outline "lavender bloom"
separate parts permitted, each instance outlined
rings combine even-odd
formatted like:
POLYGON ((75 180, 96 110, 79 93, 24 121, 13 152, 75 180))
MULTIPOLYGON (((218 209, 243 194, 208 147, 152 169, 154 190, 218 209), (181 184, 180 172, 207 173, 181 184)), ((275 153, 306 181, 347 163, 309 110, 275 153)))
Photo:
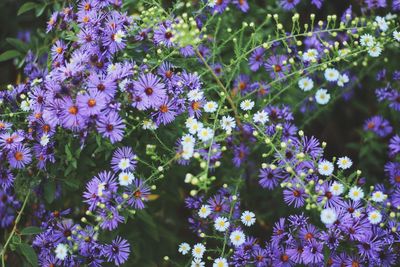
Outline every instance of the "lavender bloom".
POLYGON ((9 163, 12 168, 21 169, 31 162, 32 158, 31 156, 31 152, 29 148, 22 144, 18 144, 17 146, 10 151, 8 155, 8 159, 9 163))
POLYGON ((110 245, 106 245, 103 249, 102 252, 107 258, 109 262, 113 261, 115 265, 119 266, 120 265, 124 263, 128 258, 130 253, 130 247, 128 242, 120 237, 116 237, 112 242, 110 245))
POLYGON ((105 137, 110 139, 111 143, 119 142, 123 139, 123 135, 125 127, 121 118, 116 112, 112 111, 107 114, 108 115, 100 115, 97 121, 97 128, 100 133, 105 137))
POLYGON ((380 137, 385 137, 392 132, 392 128, 393 129, 389 122, 387 120, 380 116, 373 116, 365 122, 364 127, 365 130, 367 131, 371 131, 378 135, 380 137))
POLYGON ((142 100, 135 105, 140 110, 151 108, 156 108, 161 105, 166 97, 165 84, 161 83, 159 78, 150 73, 140 75, 138 81, 134 81, 134 85, 135 91, 137 95, 142 100))
POLYGON ((290 10, 296 7, 300 2, 300 0, 280 0, 280 4, 282 8, 286 10, 290 10))

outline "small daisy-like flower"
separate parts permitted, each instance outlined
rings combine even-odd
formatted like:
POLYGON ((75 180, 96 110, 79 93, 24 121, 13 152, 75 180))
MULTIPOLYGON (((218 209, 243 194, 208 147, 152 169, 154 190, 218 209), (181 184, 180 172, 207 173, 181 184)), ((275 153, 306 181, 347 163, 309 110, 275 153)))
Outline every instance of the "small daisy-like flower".
POLYGON ((321 105, 324 105, 328 103, 330 99, 330 95, 326 89, 321 88, 321 89, 318 90, 315 95, 316 102, 321 105))
POLYGON ((190 91, 189 90, 188 96, 188 100, 191 101, 198 101, 202 99, 203 99, 204 94, 201 90, 197 89, 195 89, 190 91))
POLYGON ((231 132, 234 127, 236 127, 236 123, 233 117, 229 116, 223 116, 220 122, 221 126, 222 129, 228 132, 231 132))
POLYGON ((362 210, 360 209, 355 210, 352 214, 352 217, 355 218, 360 218, 362 214, 362 210))
POLYGON ((248 211, 244 211, 241 216, 241 222, 246 226, 250 226, 254 224, 256 220, 255 215, 253 212, 248 211))
POLYGON ((217 258, 214 260, 213 267, 228 267, 228 263, 226 259, 221 257, 217 258))
POLYGON ((388 30, 389 26, 388 28, 388 23, 386 21, 384 17, 377 16, 375 20, 378 25, 379 29, 384 32, 388 30))
POLYGON ((204 267, 205 265, 205 263, 200 259, 197 258, 193 259, 191 263, 191 267, 204 267))
POLYGON ((40 139, 40 143, 42 146, 46 146, 49 142, 50 141, 49 136, 48 134, 43 134, 41 138, 40 139))
POLYGON ((334 169, 334 168, 333 164, 329 161, 325 160, 322 160, 318 165, 318 172, 322 175, 328 176, 332 174, 334 169))
POLYGON ((375 43, 375 39, 372 35, 368 34, 365 34, 360 37, 360 42, 361 46, 368 47, 370 47, 374 45, 375 43))
POLYGON ((190 250, 190 246, 189 244, 184 242, 185 243, 181 243, 178 248, 178 252, 182 254, 182 255, 186 255, 190 250))
POLYGON ((331 208, 327 208, 322 210, 320 216, 321 220, 324 224, 329 225, 333 224, 337 219, 337 215, 335 210, 331 208))
POLYGON ((359 187, 355 186, 351 188, 348 195, 350 199, 355 200, 353 201, 358 201, 364 197, 364 193, 362 189, 359 187))
POLYGON ((200 218, 204 218, 208 217, 211 213, 211 209, 209 205, 202 205, 198 212, 198 214, 200 218))
POLYGON ((394 39, 399 42, 400 42, 400 32, 396 31, 394 31, 393 34, 394 39))
POLYGON ((192 120, 194 121, 191 121, 188 125, 188 129, 190 134, 195 134, 199 132, 203 127, 203 124, 195 119, 192 120))
POLYGON ((318 51, 315 49, 309 49, 303 54, 302 59, 303 57, 303 61, 315 61, 318 57, 318 51))
POLYGON ((214 134, 213 130, 210 128, 208 127, 200 129, 197 133, 198 135, 198 136, 201 141, 205 142, 211 139, 212 137, 213 139, 214 134))
POLYGON ((374 192, 373 192, 371 197, 372 201, 377 202, 382 202, 384 201, 386 197, 385 194, 384 195, 382 191, 376 191, 374 192))
POLYGON ((341 195, 344 191, 344 188, 343 184, 339 183, 335 181, 336 182, 333 182, 329 189, 329 190, 332 194, 333 195, 337 196, 341 195))
POLYGON ((247 111, 251 110, 254 106, 254 102, 250 100, 245 100, 240 103, 240 108, 245 111, 247 111))
POLYGON ((194 258, 200 259, 202 258, 204 253, 206 249, 204 245, 200 243, 198 243, 194 245, 192 250, 192 254, 194 258))
POLYGON ((349 82, 349 78, 348 75, 344 74, 342 75, 340 75, 338 81, 337 80, 337 85, 340 87, 344 87, 345 84, 349 82))
POLYGON ((216 111, 218 107, 218 104, 214 101, 211 101, 207 102, 204 106, 204 111, 208 113, 212 113, 216 111))
POLYGON ((379 57, 382 52, 382 48, 381 48, 380 44, 377 44, 371 47, 369 47, 368 52, 368 54, 372 57, 379 57))
POLYGON ((223 217, 218 217, 215 219, 214 226, 217 231, 224 232, 227 230, 230 225, 230 224, 227 218, 223 217))
POLYGON ((119 175, 119 184, 122 186, 127 186, 131 184, 134 179, 134 175, 130 172, 121 172, 119 175))
POLYGON ((188 146, 192 147, 193 146, 194 146, 196 140, 195 137, 194 138, 191 134, 188 134, 184 135, 181 139, 181 143, 183 147, 188 146))
POLYGON ((121 30, 119 30, 115 33, 113 39, 114 37, 114 41, 118 43, 122 43, 124 38, 126 37, 126 35, 125 31, 124 31, 120 29, 121 30))
POLYGON ((29 112, 27 111, 31 110, 31 102, 28 98, 27 100, 23 100, 21 103, 21 110, 22 110, 26 112, 29 112))
POLYGON ((377 224, 381 222, 382 220, 382 216, 380 212, 376 210, 372 211, 368 213, 368 218, 371 224, 377 224))
POLYGON ((153 130, 157 129, 157 125, 151 120, 143 120, 143 123, 142 128, 145 130, 153 130))
POLYGON ((181 157, 186 160, 188 160, 193 156, 194 152, 194 146, 185 145, 187 146, 183 146, 183 148, 181 152, 181 157))
POLYGON ((338 167, 343 170, 348 169, 352 166, 353 162, 352 161, 349 157, 345 156, 344 157, 340 157, 337 162, 338 167))
POLYGON ((339 71, 333 68, 327 68, 324 73, 324 76, 326 80, 330 82, 334 82, 338 80, 340 75, 339 71))
POLYGON ((313 80, 312 79, 308 77, 305 77, 303 78, 298 81, 298 85, 301 90, 305 91, 309 91, 313 88, 314 84, 313 80))
POLYGON ((67 256, 68 252, 68 248, 67 245, 63 244, 64 243, 59 243, 56 248, 55 250, 56 258, 62 260, 64 260, 67 256))
POLYGON ((239 230, 234 230, 230 235, 230 240, 235 247, 242 245, 245 241, 245 236, 243 232, 239 230))
POLYGON ((257 112, 253 115, 253 119, 254 123, 256 123, 265 124, 269 119, 268 113, 263 110, 257 112))

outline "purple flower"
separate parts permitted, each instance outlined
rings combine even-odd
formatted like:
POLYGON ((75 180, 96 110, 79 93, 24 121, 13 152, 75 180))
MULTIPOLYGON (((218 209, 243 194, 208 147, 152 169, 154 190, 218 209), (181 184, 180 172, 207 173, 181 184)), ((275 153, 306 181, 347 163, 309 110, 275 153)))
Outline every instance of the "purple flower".
POLYGON ((248 76, 244 74, 240 74, 236 79, 234 83, 235 88, 236 88, 241 95, 245 95, 250 89, 250 80, 249 76, 248 76))
POLYGON ((260 170, 259 179, 260 177, 259 183, 263 188, 272 189, 276 187, 279 183, 282 178, 281 172, 279 168, 272 169, 270 168, 264 168, 260 170))
POLYGON ((31 156, 31 152, 29 148, 22 144, 19 144, 9 152, 8 156, 8 160, 11 167, 14 168, 21 169, 31 162, 32 158, 31 156))
POLYGON ((75 129, 75 130, 83 127, 85 122, 85 118, 83 113, 73 101, 70 97, 65 97, 64 99, 63 97, 61 116, 61 120, 64 127, 71 129, 75 129))
POLYGON ((168 99, 165 101, 159 106, 157 111, 152 114, 153 118, 155 118, 156 124, 158 125, 163 124, 165 125, 170 123, 174 120, 178 113, 178 109, 173 99, 169 100, 168 99))
POLYGON ((290 10, 294 8, 296 8, 294 7, 300 3, 300 0, 280 0, 280 4, 282 8, 286 10, 290 10))
POLYGON ((15 178, 14 177, 12 173, 8 170, 6 169, 1 169, 0 167, 0 185, 4 191, 5 190, 6 190, 12 186, 15 178))
POLYGON ((51 53, 53 61, 63 61, 65 52, 67 48, 64 42, 59 40, 57 40, 55 44, 53 46, 51 50, 52 53, 51 53))
POLYGON ((106 245, 103 249, 103 253, 109 262, 114 262, 114 264, 118 266, 122 264, 128 259, 130 252, 130 246, 126 239, 122 239, 122 238, 118 236, 112 241, 110 245, 106 245))
MULTIPOLYGON (((290 65, 284 64, 284 63, 287 59, 288 58, 284 55, 272 55, 264 64, 265 69, 270 73, 270 77, 274 79, 280 79, 284 78, 286 74, 290 71, 290 65)), ((295 0, 298 1, 300 0, 295 0)))
POLYGON ((128 200, 128 204, 136 209, 142 209, 145 207, 144 204, 150 194, 150 188, 140 179, 135 179, 134 182, 133 187, 127 193, 130 197, 128 200))
POLYGON ((249 61, 250 69, 253 71, 257 71, 263 64, 264 59, 264 55, 265 49, 262 47, 257 47, 252 53, 249 59, 249 61))
POLYGON ((105 108, 106 104, 106 98, 103 92, 96 90, 89 90, 88 92, 82 95, 78 95, 77 98, 77 103, 78 109, 82 111, 82 113, 83 113, 89 116, 96 115, 100 113, 103 108, 105 108))
POLYGON ((247 12, 249 10, 249 6, 247 0, 233 0, 233 3, 243 12, 247 12))
POLYGON ((287 189, 283 191, 284 197, 284 201, 289 205, 294 205, 295 208, 298 208, 304 206, 307 195, 302 187, 298 188, 294 187, 294 188, 287 189))
POLYGON ((235 146, 234 149, 234 155, 233 162, 236 167, 240 167, 242 163, 246 160, 248 155, 249 155, 250 151, 248 147, 242 143, 238 146, 235 146))
POLYGON ((385 137, 392 132, 392 128, 393 129, 389 122, 381 116, 374 116, 365 121, 364 128, 367 131, 371 131, 378 135, 380 137, 385 137))
POLYGON ((171 27, 171 23, 170 21, 166 21, 159 25, 159 27, 154 30, 154 40, 155 44, 160 45, 166 45, 164 46, 169 47, 173 46, 172 38, 173 36, 171 27))
POLYGON ((396 162, 388 162, 385 166, 385 172, 389 178, 389 182, 394 186, 398 188, 400 187, 400 163, 396 162))
POLYGON ((309 243, 305 243, 303 255, 303 260, 305 264, 314 264, 323 262, 324 257, 322 253, 323 245, 317 241, 315 240, 311 240, 309 243))
POLYGON ((122 140, 123 138, 124 131, 125 127, 121 118, 118 114, 117 112, 111 111, 107 114, 108 115, 103 114, 98 118, 97 123, 97 128, 100 133, 105 137, 110 139, 111 143, 114 143, 122 140))
POLYGON ((217 0, 216 2, 215 0, 215 5, 213 6, 212 11, 214 13, 222 13, 226 8, 230 2, 230 0, 217 0))
POLYGON ((111 165, 114 172, 123 171, 134 171, 136 166, 135 155, 130 147, 123 147, 116 149, 112 156, 111 165))
POLYGON ((398 135, 396 135, 392 137, 389 142, 389 153, 390 157, 394 157, 398 154, 400 153, 400 136, 398 135))
POLYGON ((386 7, 387 5, 386 0, 365 0, 366 5, 367 4, 369 9, 372 9, 386 7))
POLYGON ((134 87, 138 97, 140 97, 141 102, 137 102, 136 107, 140 110, 151 108, 156 108, 160 106, 163 102, 166 97, 165 85, 160 82, 160 78, 150 73, 145 74, 141 74, 138 80, 134 82, 134 87))

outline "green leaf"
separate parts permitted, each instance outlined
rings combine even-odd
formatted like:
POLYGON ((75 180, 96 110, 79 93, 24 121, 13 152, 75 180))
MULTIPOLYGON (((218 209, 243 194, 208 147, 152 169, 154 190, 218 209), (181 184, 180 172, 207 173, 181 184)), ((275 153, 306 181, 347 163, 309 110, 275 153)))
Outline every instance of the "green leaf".
POLYGON ((69 187, 73 189, 78 189, 79 187, 79 181, 75 179, 68 179, 68 178, 64 180, 64 183, 69 187))
POLYGON ((47 5, 45 2, 44 4, 40 6, 39 4, 36 8, 36 13, 35 11, 36 17, 40 17, 43 13, 45 10, 47 6, 47 5))
POLYGON ((0 62, 6 61, 12 59, 21 55, 22 54, 18 51, 16 50, 9 50, 5 52, 0 55, 0 62))
POLYGON ((31 265, 35 267, 38 266, 38 259, 36 254, 34 250, 30 245, 23 243, 22 243, 18 245, 18 247, 21 253, 31 265))
POLYGON ((33 2, 28 2, 24 4, 19 8, 17 15, 18 15, 18 16, 29 11, 33 9, 37 6, 37 4, 33 2))
POLYGON ((49 180, 44 186, 44 196, 47 202, 50 204, 53 202, 55 196, 56 186, 54 181, 53 180, 49 180))
POLYGON ((14 38, 6 38, 6 41, 13 46, 13 47, 22 52, 26 52, 28 49, 28 45, 22 41, 18 39, 14 38))
POLYGON ((27 227, 23 229, 22 229, 20 234, 23 235, 32 235, 41 233, 43 231, 38 227, 33 226, 29 226, 27 227))

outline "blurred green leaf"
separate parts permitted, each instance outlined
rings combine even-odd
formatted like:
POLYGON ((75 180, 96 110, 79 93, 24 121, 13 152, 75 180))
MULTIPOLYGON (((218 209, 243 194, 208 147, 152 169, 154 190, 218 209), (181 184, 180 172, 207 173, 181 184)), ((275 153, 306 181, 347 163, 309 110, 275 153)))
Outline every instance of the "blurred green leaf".
POLYGON ((6 38, 6 41, 13 46, 13 47, 22 52, 26 52, 28 49, 28 45, 22 41, 18 39, 14 38, 6 38))
POLYGON ((29 235, 38 234, 42 232, 42 230, 38 227, 33 226, 29 226, 21 230, 21 235, 29 235))
POLYGON ((24 4, 19 8, 19 9, 17 13, 17 17, 18 16, 31 10, 35 8, 36 8, 37 4, 37 3, 32 2, 28 2, 24 4))
POLYGON ((44 186, 44 196, 45 200, 49 203, 52 203, 54 200, 56 188, 55 182, 52 180, 48 180, 44 186))
POLYGON ((16 50, 9 50, 5 52, 0 55, 0 62, 6 61, 12 59, 21 55, 22 54, 18 51, 16 50))
POLYGON ((22 243, 18 245, 18 248, 22 254, 31 265, 32 266, 38 266, 37 261, 38 263, 38 259, 36 254, 34 250, 30 245, 23 243, 22 243))

